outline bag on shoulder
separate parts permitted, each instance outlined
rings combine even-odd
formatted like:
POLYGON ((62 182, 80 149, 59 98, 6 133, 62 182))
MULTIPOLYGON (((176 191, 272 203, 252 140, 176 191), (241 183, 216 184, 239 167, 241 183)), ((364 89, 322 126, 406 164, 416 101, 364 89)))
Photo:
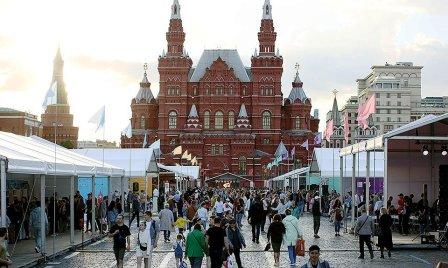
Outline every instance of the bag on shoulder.
POLYGON ((139 233, 138 236, 138 244, 140 248, 142 251, 146 251, 147 250, 147 246, 143 246, 140 241, 139 237, 139 233))
POLYGON ((303 256, 301 257, 305 256, 305 241, 303 239, 299 239, 296 241, 295 250, 297 256, 303 256))

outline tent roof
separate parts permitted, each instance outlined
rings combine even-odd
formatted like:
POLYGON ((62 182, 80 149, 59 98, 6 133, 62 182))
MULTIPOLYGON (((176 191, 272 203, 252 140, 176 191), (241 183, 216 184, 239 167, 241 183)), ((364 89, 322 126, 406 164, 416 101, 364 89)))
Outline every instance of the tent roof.
POLYGON ((7 173, 26 174, 41 174, 63 176, 93 175, 117 177, 122 175, 124 171, 117 167, 107 164, 103 165, 95 160, 78 154, 65 148, 43 139, 35 136, 26 137, 4 132, 0 132, 0 154, 8 160, 7 173))
POLYGON ((118 166, 124 170, 125 172, 124 176, 129 178, 130 177, 146 177, 147 173, 154 173, 158 172, 155 153, 155 148, 150 147, 148 148, 100 148, 78 149, 73 150, 78 153, 92 158, 102 162, 103 158, 103 149, 104 151, 104 162, 118 166))
MULTIPOLYGON (((313 157, 310 172, 313 173, 319 173, 321 177, 327 178, 334 177, 340 177, 340 148, 315 148, 313 152, 313 157)), ((370 177, 384 177, 384 152, 370 152, 370 177)), ((366 152, 357 154, 356 164, 355 169, 356 177, 366 177, 366 152)), ((352 171, 353 155, 349 154, 344 157, 343 169, 344 171, 344 177, 352 177, 352 171)))
POLYGON ((199 166, 167 166, 160 163, 157 163, 158 167, 165 170, 175 173, 177 175, 183 176, 184 177, 188 177, 194 179, 198 179, 199 177, 199 166))
POLYGON ((297 169, 294 170, 279 176, 275 177, 269 180, 276 181, 280 181, 285 179, 289 177, 300 175, 308 172, 309 171, 309 167, 306 167, 297 169))
POLYGON ((228 172, 221 174, 217 176, 207 179, 206 182, 211 181, 231 181, 242 180, 251 181, 251 180, 235 174, 228 172))

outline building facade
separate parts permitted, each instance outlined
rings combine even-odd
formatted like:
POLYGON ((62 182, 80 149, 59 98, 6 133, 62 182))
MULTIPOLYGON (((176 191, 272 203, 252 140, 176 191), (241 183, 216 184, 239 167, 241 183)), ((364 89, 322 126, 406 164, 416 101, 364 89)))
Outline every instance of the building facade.
POLYGON ((118 148, 117 142, 113 141, 113 142, 105 140, 101 140, 97 139, 96 141, 78 141, 77 143, 77 147, 78 149, 97 148, 118 148))
POLYGON ((0 108, 0 131, 13 133, 18 135, 27 136, 35 135, 38 136, 42 136, 42 123, 38 120, 37 116, 29 113, 16 110, 8 108, 0 108))
POLYGON ((422 99, 420 104, 415 109, 414 107, 411 111, 411 120, 414 121, 422 117, 423 116, 431 114, 436 115, 441 115, 447 113, 448 113, 448 96, 444 96, 442 97, 427 97, 422 99))
POLYGON ((42 137, 47 140, 58 144, 68 148, 76 148, 78 137, 78 127, 73 126, 73 116, 70 112, 70 108, 68 101, 63 75, 64 62, 61 55, 60 49, 58 49, 54 62, 53 73, 51 84, 51 87, 55 82, 57 87, 56 93, 57 99, 56 104, 48 105, 41 117, 43 128, 42 137))
POLYGON ((283 99, 281 79, 283 72, 283 58, 276 49, 276 36, 270 1, 266 0, 263 6, 263 12, 260 29, 258 33, 259 48, 252 57, 250 66, 244 66, 237 50, 226 49, 212 50, 205 50, 194 68, 192 60, 185 51, 184 44, 186 35, 182 25, 179 2, 174 0, 172 7, 169 28, 166 34, 167 48, 158 58, 158 69, 160 77, 159 94, 156 99, 151 92, 150 85, 145 72, 139 91, 131 103, 133 138, 121 137, 121 147, 141 147, 146 136, 148 144, 160 138, 163 162, 170 164, 180 163, 180 158, 169 153, 175 148, 180 145, 199 160, 203 178, 212 178, 224 173, 231 173, 252 181, 258 186, 262 186, 264 181, 270 174, 264 167, 274 159, 274 153, 281 140, 289 150, 295 146, 296 154, 292 163, 298 161, 304 163, 308 160, 308 151, 299 146, 307 139, 311 145, 318 130, 319 119, 311 115, 311 99, 306 97, 298 71, 292 85, 292 89, 288 98, 283 99))

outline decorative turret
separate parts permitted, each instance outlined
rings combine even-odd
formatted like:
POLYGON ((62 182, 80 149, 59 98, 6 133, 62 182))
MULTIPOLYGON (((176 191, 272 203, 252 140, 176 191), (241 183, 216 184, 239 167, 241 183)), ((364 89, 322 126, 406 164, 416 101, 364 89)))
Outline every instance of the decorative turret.
POLYGON ((184 51, 185 33, 183 29, 180 11, 180 5, 178 0, 174 0, 171 9, 171 15, 169 29, 166 35, 166 39, 168 44, 167 51, 167 57, 180 57, 184 55, 184 51))
POLYGON ((330 120, 331 118, 333 121, 334 126, 340 126, 341 124, 340 114, 339 112, 337 100, 336 96, 337 94, 337 90, 333 90, 334 98, 331 114, 330 120))
POLYGON ((269 0, 266 0, 263 6, 263 14, 261 22, 260 32, 258 33, 259 47, 260 56, 275 56, 275 43, 277 34, 275 31, 272 16, 272 7, 269 0))
POLYGON ((190 110, 185 128, 189 130, 199 130, 203 127, 202 126, 199 121, 199 118, 197 110, 195 104, 193 104, 190 110))
POLYGON ((298 67, 298 65, 296 65, 297 71, 296 70, 296 75, 294 80, 292 83, 292 89, 290 93, 288 98, 292 104, 293 103, 297 101, 295 100, 299 100, 303 103, 308 99, 302 87, 303 86, 303 82, 301 80, 299 76, 298 67))
POLYGON ((250 130, 251 126, 250 123, 245 106, 244 102, 241 106, 240 110, 236 123, 235 129, 238 130, 250 130))
POLYGON ((179 0, 174 0, 171 9, 172 7, 171 19, 181 19, 180 10, 180 5, 178 1, 179 0))
POLYGON ((55 57, 53 63, 54 63, 53 70, 52 84, 57 81, 57 104, 68 104, 67 97, 67 93, 65 89, 65 85, 63 75, 64 62, 62 58, 61 51, 60 47, 59 46, 55 57))
POLYGON ((272 20, 272 7, 270 3, 270 0, 265 0, 265 2, 263 6, 263 14, 262 19, 265 20, 272 20))
POLYGON ((145 62, 144 67, 144 75, 142 81, 141 83, 140 81, 140 89, 137 94, 135 98, 136 102, 139 103, 143 100, 144 100, 148 103, 155 99, 152 93, 150 88, 151 84, 148 80, 147 75, 147 65, 145 62))

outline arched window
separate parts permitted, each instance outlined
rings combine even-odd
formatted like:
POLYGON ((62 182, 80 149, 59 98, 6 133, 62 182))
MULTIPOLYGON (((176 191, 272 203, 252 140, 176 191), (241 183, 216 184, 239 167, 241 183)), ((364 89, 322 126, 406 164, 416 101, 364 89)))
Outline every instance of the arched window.
POLYGON ((235 115, 233 111, 230 111, 228 115, 228 128, 230 129, 234 129, 235 117, 235 115))
POLYGON ((223 129, 223 124, 224 124, 223 120, 224 118, 223 113, 220 111, 219 111, 215 113, 215 129, 223 129))
POLYGON ((145 129, 145 116, 141 116, 140 123, 140 125, 141 129, 145 129))
POLYGON ((262 125, 263 129, 270 129, 271 127, 271 115, 269 111, 265 111, 264 113, 263 111, 262 118, 262 125))
POLYGON ((177 127, 177 113, 175 111, 171 111, 169 114, 169 129, 176 129, 177 127))
POLYGON ((209 111, 205 111, 204 114, 204 129, 209 129, 210 127, 210 113, 209 111))
POLYGON ((242 155, 239 159, 239 174, 245 175, 246 174, 247 166, 246 158, 243 156, 242 155))
POLYGON ((295 129, 299 130, 300 128, 301 130, 301 121, 299 116, 296 116, 295 121, 295 129))

